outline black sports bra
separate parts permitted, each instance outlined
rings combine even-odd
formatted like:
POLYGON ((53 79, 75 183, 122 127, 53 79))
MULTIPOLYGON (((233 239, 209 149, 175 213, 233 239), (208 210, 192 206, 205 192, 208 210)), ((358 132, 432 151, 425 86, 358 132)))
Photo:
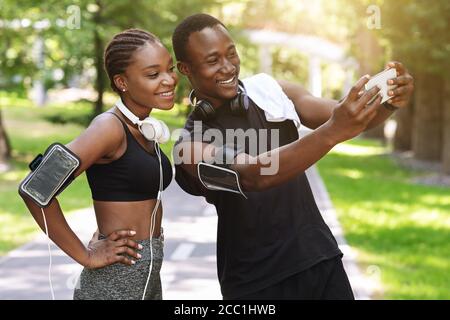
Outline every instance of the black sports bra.
MULTIPOLYGON (((106 164, 94 164, 86 170, 88 180, 91 190, 93 199, 100 201, 139 201, 151 199, 156 199, 159 190, 160 174, 158 155, 151 154, 144 149, 134 137, 125 123, 116 114, 112 113, 120 120, 125 130, 127 139, 127 147, 125 153, 118 159, 106 164)), ((163 176, 163 190, 171 183, 173 173, 170 161, 164 153, 159 148, 161 156, 163 176)))

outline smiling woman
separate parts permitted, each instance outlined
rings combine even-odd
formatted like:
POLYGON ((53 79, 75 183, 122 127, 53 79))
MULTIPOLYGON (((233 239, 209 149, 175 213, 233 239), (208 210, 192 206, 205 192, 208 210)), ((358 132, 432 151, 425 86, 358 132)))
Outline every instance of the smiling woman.
POLYGON ((115 35, 105 50, 105 67, 111 82, 112 89, 121 97, 112 108, 96 117, 82 134, 68 144, 67 148, 79 158, 81 163, 74 176, 78 176, 85 170, 91 191, 100 236, 98 241, 91 242, 87 249, 67 224, 57 200, 53 199, 44 211, 31 201, 30 197, 21 194, 28 208, 39 225, 59 247, 84 267, 74 294, 74 299, 162 299, 161 283, 159 274, 163 257, 162 212, 160 202, 162 190, 166 188, 172 179, 172 168, 169 160, 159 148, 159 143, 169 134, 166 125, 148 115, 153 109, 170 110, 174 104, 174 92, 178 79, 174 70, 173 59, 157 37, 150 33, 139 29, 131 29, 115 35))

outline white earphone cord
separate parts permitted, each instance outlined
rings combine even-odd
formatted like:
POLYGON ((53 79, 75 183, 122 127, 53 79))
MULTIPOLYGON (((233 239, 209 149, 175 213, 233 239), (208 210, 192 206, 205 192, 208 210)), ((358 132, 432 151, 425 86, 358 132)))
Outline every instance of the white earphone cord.
POLYGON ((52 282, 51 276, 52 262, 51 243, 51 241, 49 235, 48 228, 46 220, 46 217, 43 208, 41 208, 45 229, 46 237, 47 235, 47 240, 49 256, 49 260, 48 277, 50 288, 52 300, 55 300, 55 297, 52 282))
POLYGON ((150 239, 150 249, 151 259, 148 276, 142 297, 142 301, 143 299, 144 301, 147 290, 148 285, 151 275, 153 267, 153 247, 152 243, 153 239, 153 235, 155 227, 156 213, 158 208, 161 201, 161 198, 163 186, 163 180, 162 163, 160 151, 158 142, 154 141, 155 151, 158 157, 159 162, 160 176, 159 189, 157 197, 157 201, 151 215, 150 239))

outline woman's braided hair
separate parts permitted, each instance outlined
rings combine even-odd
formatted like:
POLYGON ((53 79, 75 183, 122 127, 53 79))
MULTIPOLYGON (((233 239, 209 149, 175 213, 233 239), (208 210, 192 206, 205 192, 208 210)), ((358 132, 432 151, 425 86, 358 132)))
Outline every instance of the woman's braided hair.
POLYGON ((138 29, 129 29, 115 35, 106 47, 104 54, 104 66, 110 80, 111 88, 116 92, 120 94, 120 90, 116 86, 114 82, 114 77, 115 75, 124 73, 131 61, 132 54, 138 49, 148 43, 155 43, 161 41, 154 35, 146 31, 138 29))

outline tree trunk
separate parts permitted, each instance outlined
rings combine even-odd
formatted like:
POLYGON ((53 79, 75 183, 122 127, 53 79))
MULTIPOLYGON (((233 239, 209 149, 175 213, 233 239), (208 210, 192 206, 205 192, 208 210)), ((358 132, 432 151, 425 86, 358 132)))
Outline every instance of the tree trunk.
POLYGON ((11 149, 8 137, 3 124, 2 111, 0 108, 0 165, 7 165, 9 160, 11 156, 11 149))
POLYGON ((417 75, 416 88, 417 88, 416 97, 416 102, 414 116, 412 143, 414 154, 417 159, 441 161, 442 149, 442 118, 443 114, 442 101, 443 78, 433 75, 423 73, 417 75))
POLYGON ((96 79, 96 88, 98 95, 97 99, 95 103, 94 112, 94 116, 95 116, 101 113, 103 108, 103 96, 105 89, 105 76, 103 68, 103 40, 98 30, 99 26, 100 28, 102 7, 100 1, 97 1, 98 9, 94 17, 94 21, 96 28, 94 31, 94 43, 95 57, 96 79))
POLYGON ((385 142, 386 140, 386 138, 384 132, 385 122, 383 122, 375 127, 368 130, 364 132, 363 136, 367 138, 377 139, 382 141, 385 142))
MULTIPOLYGON (((411 100, 410 105, 395 112, 394 118, 396 122, 396 129, 393 140, 393 149, 400 152, 412 150, 412 137, 414 128, 413 124, 417 95, 416 96, 417 89, 415 89, 411 100)), ((392 55, 393 56, 392 60, 397 61, 402 61, 401 55, 396 52, 394 47, 392 55)), ((415 72, 411 72, 413 73, 415 79, 415 72)), ((413 69, 413 66, 409 67, 413 69)))
POLYGON ((450 174, 450 80, 446 78, 442 96, 443 102, 443 112, 444 116, 443 129, 443 142, 442 147, 443 145, 442 156, 442 164, 443 170, 445 174, 450 174))
MULTIPOLYGON (((364 28, 359 30, 356 36, 356 41, 359 48, 358 54, 360 66, 360 71, 361 75, 368 74, 372 76, 378 73, 381 65, 383 64, 381 57, 383 57, 383 50, 379 44, 373 33, 368 30, 364 28)), ((376 139, 386 142, 386 138, 384 132, 385 121, 377 126, 364 132, 363 135, 364 137, 376 139)))
POLYGON ((413 123, 413 119, 415 102, 415 98, 413 98, 410 106, 406 108, 402 108, 396 112, 395 116, 396 124, 396 129, 393 141, 393 146, 395 151, 408 151, 412 149, 412 141, 413 123))

